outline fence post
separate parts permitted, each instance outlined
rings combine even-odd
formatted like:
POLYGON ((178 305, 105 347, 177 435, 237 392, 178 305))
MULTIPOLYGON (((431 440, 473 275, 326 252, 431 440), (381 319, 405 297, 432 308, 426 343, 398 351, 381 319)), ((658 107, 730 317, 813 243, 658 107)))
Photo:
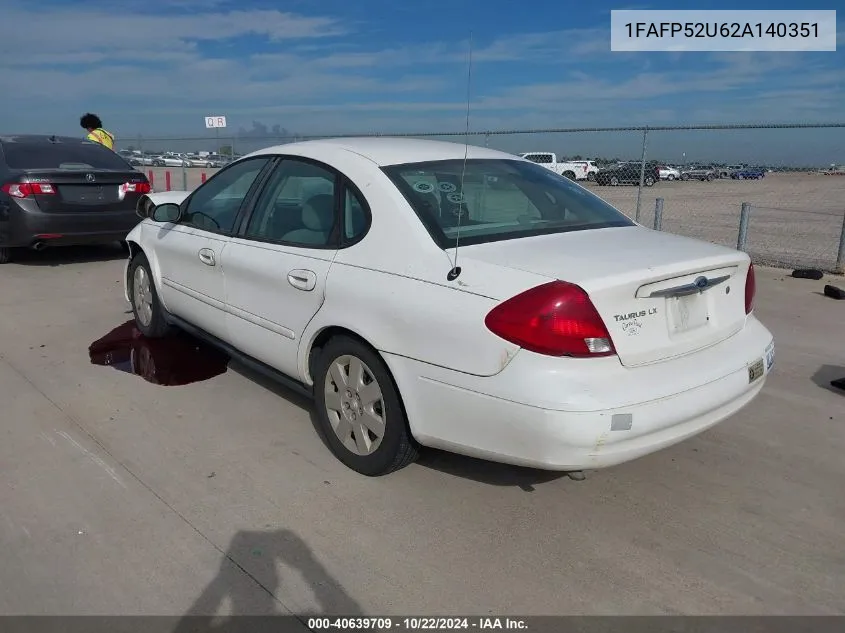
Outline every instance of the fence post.
POLYGON ((637 193, 635 220, 639 223, 641 208, 641 195, 643 186, 645 171, 645 163, 648 128, 646 127, 643 132, 642 150, 641 159, 641 168, 637 193))
POLYGON ((485 135, 485 147, 489 147, 490 134, 488 131, 485 135))
POLYGON ((836 265, 836 272, 839 274, 845 274, 845 213, 843 213, 843 222, 839 241, 836 265))
POLYGON ((657 231, 662 231, 663 208, 664 206, 664 198, 660 197, 655 199, 654 224, 653 229, 657 231))
POLYGON ((187 170, 185 165, 183 161, 182 168, 182 183, 183 185, 182 190, 184 191, 188 190, 188 187, 187 170))
POLYGON ((745 251, 747 242, 749 220, 751 211, 751 204, 743 201, 741 208, 740 220, 737 244, 737 250, 741 251, 745 251))
POLYGON ((168 169, 165 173, 165 183, 166 191, 171 191, 171 173, 168 169))

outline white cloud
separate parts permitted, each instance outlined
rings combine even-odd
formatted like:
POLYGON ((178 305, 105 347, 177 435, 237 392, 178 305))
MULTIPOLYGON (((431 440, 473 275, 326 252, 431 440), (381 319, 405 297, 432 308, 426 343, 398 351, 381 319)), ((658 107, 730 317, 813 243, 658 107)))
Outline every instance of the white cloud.
MULTIPOLYGON (((354 24, 328 16, 309 16, 274 10, 225 10, 225 0, 180 0, 167 6, 177 13, 139 13, 133 0, 118 0, 114 7, 103 0, 92 0, 79 10, 41 8, 35 21, 22 9, 6 9, 3 17, 10 24, 27 24, 27 29, 8 29, 0 45, 0 67, 6 84, 16 88, 4 96, 3 106, 14 119, 47 121, 74 120, 64 109, 88 108, 123 128, 168 125, 171 130, 183 129, 208 111, 225 113, 238 123, 256 118, 283 122, 288 129, 348 131, 446 128, 460 130, 463 126, 468 40, 423 42, 407 46, 379 47, 371 31, 356 33, 354 24), (232 38, 252 37, 264 52, 233 56, 232 38), (56 95, 62 95, 62 107, 55 105, 56 95)), ((475 38, 473 55, 472 128, 558 127, 659 124, 734 116, 751 120, 841 116, 844 68, 799 54, 725 53, 706 55, 695 53, 611 53, 607 29, 572 29, 475 38)))
POLYGON ((248 35, 264 36, 275 42, 291 39, 317 38, 341 34, 346 31, 333 18, 300 16, 275 10, 214 12, 205 11, 182 14, 127 14, 121 11, 82 9, 45 9, 34 20, 30 10, 4 9, 4 24, 27 24, 24 29, 5 29, 3 40, 3 64, 13 66, 66 63, 67 59, 90 63, 115 58, 148 61, 150 53, 195 52, 197 40, 207 43, 248 35))

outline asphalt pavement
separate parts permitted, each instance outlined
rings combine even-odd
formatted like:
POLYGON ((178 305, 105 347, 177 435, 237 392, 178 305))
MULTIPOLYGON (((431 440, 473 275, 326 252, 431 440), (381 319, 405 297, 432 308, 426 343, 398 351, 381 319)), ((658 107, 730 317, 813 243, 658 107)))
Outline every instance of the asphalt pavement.
POLYGON ((668 450, 613 469, 588 473, 585 481, 430 451, 418 463, 384 478, 369 479, 347 469, 330 454, 315 431, 307 402, 235 365, 178 386, 154 384, 123 370, 132 365, 173 383, 188 352, 168 361, 166 355, 112 352, 114 367, 90 362, 89 346, 132 318, 121 293, 122 252, 95 248, 30 254, 0 271, 0 614, 202 614, 331 613, 379 615, 424 614, 845 614, 845 493, 845 394, 829 387, 829 380, 845 376, 845 341, 841 334, 845 304, 822 296, 823 281, 790 279, 782 270, 758 269, 758 315, 776 335, 777 364, 762 395, 743 412, 700 436, 668 450))

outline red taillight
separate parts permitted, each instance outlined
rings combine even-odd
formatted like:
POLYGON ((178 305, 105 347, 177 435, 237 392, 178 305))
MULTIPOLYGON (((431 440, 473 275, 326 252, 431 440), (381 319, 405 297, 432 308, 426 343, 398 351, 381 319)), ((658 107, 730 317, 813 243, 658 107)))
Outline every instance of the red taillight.
POLYGON ((151 192, 151 184, 142 182, 140 183, 124 183, 121 187, 123 193, 130 193, 147 194, 151 192))
POLYGON ((545 355, 556 356, 587 357, 608 356, 615 354, 615 348, 605 325, 586 292, 576 285, 561 281, 554 281, 528 290, 496 306, 486 317, 485 324, 493 333, 525 349, 545 355))
POLYGON ((750 263, 746 279, 745 290, 745 308, 746 314, 750 314, 753 310, 753 306, 756 293, 756 279, 753 264, 750 263))
POLYGON ((56 189, 52 184, 44 183, 14 183, 2 185, 2 191, 13 197, 20 198, 25 198, 34 195, 52 195, 56 193, 56 189))

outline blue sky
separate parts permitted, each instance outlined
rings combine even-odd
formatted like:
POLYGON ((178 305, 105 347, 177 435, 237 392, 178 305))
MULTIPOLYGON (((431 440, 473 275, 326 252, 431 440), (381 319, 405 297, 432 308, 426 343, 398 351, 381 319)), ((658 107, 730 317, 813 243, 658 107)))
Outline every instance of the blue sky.
MULTIPOLYGON (((610 51, 610 9, 701 9, 701 3, 657 2, 606 4, 585 1, 433 0, 422 2, 323 0, 145 0, 39 1, 36 16, 28 4, 5 1, 4 24, 26 27, 6 30, 0 41, 0 70, 7 86, 0 104, 6 130, 79 134, 78 117, 87 110, 98 113, 119 138, 205 134, 203 115, 227 115, 231 128, 251 128, 254 121, 304 134, 372 132, 459 131, 465 126, 468 38, 474 32, 471 126, 474 130, 714 123, 845 121, 845 26, 840 15, 837 53, 619 53, 610 51)), ((726 160, 845 163, 845 130, 652 134, 649 145, 672 160, 717 158, 727 152, 726 160)), ((490 144, 517 151, 544 148, 587 154, 636 154, 636 134, 606 134, 500 137, 490 144)), ((795 2, 747 0, 741 9, 795 9, 795 2)), ((811 9, 836 9, 839 1, 813 2, 811 9)), ((712 8, 737 8, 735 3, 715 3, 712 8)))

